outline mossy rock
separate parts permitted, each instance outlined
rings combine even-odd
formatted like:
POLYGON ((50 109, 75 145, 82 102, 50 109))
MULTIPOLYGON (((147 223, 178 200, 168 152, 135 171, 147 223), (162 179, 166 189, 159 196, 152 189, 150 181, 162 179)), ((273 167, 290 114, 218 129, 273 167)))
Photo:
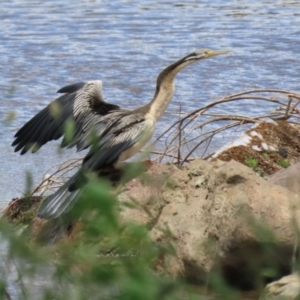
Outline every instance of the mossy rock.
POLYGON ((8 220, 9 223, 22 226, 31 224, 31 223, 36 216, 38 210, 41 203, 43 199, 43 197, 39 196, 28 196, 30 197, 17 198, 13 199, 7 206, 4 210, 3 213, 3 217, 8 220))

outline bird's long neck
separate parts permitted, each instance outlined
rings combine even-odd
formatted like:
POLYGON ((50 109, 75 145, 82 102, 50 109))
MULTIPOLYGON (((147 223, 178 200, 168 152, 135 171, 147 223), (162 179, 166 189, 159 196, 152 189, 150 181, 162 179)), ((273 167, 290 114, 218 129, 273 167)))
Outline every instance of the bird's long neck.
POLYGON ((174 79, 177 73, 193 62, 186 61, 185 62, 183 58, 172 64, 163 70, 159 75, 157 79, 156 91, 154 96, 151 102, 147 105, 148 109, 146 116, 146 118, 150 118, 156 121, 160 118, 166 109, 168 105, 171 101, 175 90, 174 79))

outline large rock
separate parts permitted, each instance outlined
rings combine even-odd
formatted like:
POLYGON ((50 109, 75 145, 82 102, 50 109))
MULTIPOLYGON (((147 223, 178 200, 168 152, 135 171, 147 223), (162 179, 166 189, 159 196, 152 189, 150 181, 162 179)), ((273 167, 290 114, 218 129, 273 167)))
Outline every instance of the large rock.
MULTIPOLYGON (((281 275, 288 274, 291 269, 291 260, 296 232, 298 227, 300 196, 285 188, 267 181, 258 176, 253 170, 233 160, 228 162, 220 161, 207 162, 200 160, 196 160, 183 167, 156 164, 137 178, 132 179, 123 187, 123 191, 119 195, 120 202, 127 202, 132 205, 125 206, 120 215, 121 219, 132 221, 146 225, 150 231, 150 237, 157 243, 172 242, 177 255, 173 257, 162 257, 156 266, 159 271, 165 271, 166 266, 169 273, 185 277, 195 282, 207 282, 207 278, 211 278, 211 272, 220 272, 230 282, 245 288, 253 288, 257 284, 261 286, 265 277, 273 279, 281 275)), ((29 227, 33 236, 48 241, 48 244, 53 244, 63 239, 72 239, 79 235, 81 226, 68 226, 62 227, 58 224, 35 218, 29 227)), ((10 219, 17 214, 22 217, 21 210, 16 210, 16 206, 21 200, 10 204, 5 214, 10 219)), ((28 215, 27 205, 25 211, 28 215)))
POLYGON ((299 194, 300 196, 300 163, 298 162, 293 165, 287 168, 288 169, 283 169, 279 171, 274 174, 268 179, 270 183, 276 184, 284 187, 295 193, 299 194))
MULTIPOLYGON (((195 281, 203 281, 208 273, 218 268, 234 281, 239 280, 242 274, 248 273, 249 281, 254 281, 258 278, 253 278, 258 270, 252 272, 253 267, 262 268, 274 267, 280 271, 287 272, 290 268, 290 262, 299 212, 300 197, 284 188, 270 183, 256 175, 251 169, 235 161, 225 162, 220 161, 208 162, 197 160, 184 167, 176 169, 163 186, 161 177, 155 193, 153 184, 150 190, 147 182, 141 185, 141 189, 124 191, 121 197, 123 201, 133 199, 135 203, 143 203, 139 208, 123 210, 123 218, 137 220, 152 227, 150 234, 152 239, 158 243, 172 241, 177 252, 177 257, 168 262, 169 272, 187 277, 195 281), (269 254, 263 253, 267 246, 269 254)), ((247 288, 251 283, 243 282, 247 288)))

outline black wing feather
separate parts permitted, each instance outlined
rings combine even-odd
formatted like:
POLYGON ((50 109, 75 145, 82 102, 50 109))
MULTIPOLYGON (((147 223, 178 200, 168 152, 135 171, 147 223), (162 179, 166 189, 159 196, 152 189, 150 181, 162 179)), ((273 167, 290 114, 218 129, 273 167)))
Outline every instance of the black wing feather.
POLYGON ((21 128, 15 135, 16 139, 12 144, 12 146, 16 146, 14 151, 16 152, 22 149, 21 155, 25 153, 30 150, 34 152, 49 141, 60 138, 64 133, 64 125, 67 119, 73 119, 72 113, 73 109, 74 98, 69 95, 63 95, 54 101, 36 115, 21 128), (57 107, 61 108, 61 112, 58 117, 53 117, 50 106, 52 105, 57 105, 57 107))
POLYGON ((64 138, 60 146, 70 148, 76 145, 78 151, 86 148, 91 145, 87 135, 92 129, 94 124, 98 122, 104 116, 114 110, 120 109, 119 106, 104 102, 101 95, 101 82, 93 81, 90 82, 81 82, 63 87, 58 92, 64 94, 52 102, 29 121, 15 134, 15 139, 12 144, 15 148, 15 152, 19 151, 23 154, 29 151, 34 152, 49 141, 58 139, 63 136, 67 120, 75 121, 75 128, 74 139, 71 143, 64 138), (59 107, 61 111, 59 115, 54 117, 52 114, 52 105, 59 107), (77 104, 77 116, 74 115, 74 108, 77 104), (76 93, 82 89, 82 94, 76 93), (80 110, 78 114, 78 106, 80 110))
MULTIPOLYGON (((134 141, 126 141, 119 144, 115 145, 108 149, 104 149, 103 151, 99 150, 99 152, 90 156, 89 157, 89 152, 84 160, 83 165, 83 170, 85 169, 84 167, 90 165, 93 167, 88 169, 91 171, 96 171, 106 167, 111 166, 117 161, 121 153, 127 149, 134 145, 134 141), (84 162, 89 161, 89 164, 84 162), (88 160, 93 160, 91 161, 88 160)), ((68 188, 68 192, 73 192, 82 187, 86 182, 86 178, 84 172, 85 171, 80 170, 72 177, 69 183, 68 188)))
POLYGON ((76 92, 81 89, 83 88, 86 83, 87 82, 79 82, 81 83, 77 83, 65 86, 66 87, 63 87, 56 92, 59 93, 70 93, 68 94, 76 92))
POLYGON ((18 150, 26 151, 23 153, 25 153, 33 147, 33 144, 38 143, 41 147, 42 143, 43 137, 42 135, 39 139, 39 141, 35 141, 34 139, 35 135, 40 135, 40 128, 43 128, 48 125, 46 124, 50 121, 46 118, 38 118, 35 120, 29 125, 32 125, 26 129, 28 130, 23 133, 23 134, 18 136, 18 137, 13 144, 15 144, 18 146, 15 148, 15 152, 20 151, 18 150))

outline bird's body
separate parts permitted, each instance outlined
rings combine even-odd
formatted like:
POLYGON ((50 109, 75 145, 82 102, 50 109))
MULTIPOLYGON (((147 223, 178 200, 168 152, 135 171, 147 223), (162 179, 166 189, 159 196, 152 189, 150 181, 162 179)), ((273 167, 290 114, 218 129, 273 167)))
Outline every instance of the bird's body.
POLYGON ((134 110, 123 109, 116 105, 107 103, 102 98, 102 84, 100 80, 70 85, 59 90, 63 95, 56 99, 24 125, 15 135, 15 140, 12 145, 16 146, 15 151, 19 151, 23 154, 30 150, 34 152, 48 141, 55 140, 63 136, 62 147, 76 147, 78 151, 91 147, 83 161, 81 170, 72 177, 56 192, 45 199, 38 213, 41 218, 55 218, 71 209, 79 197, 79 190, 85 182, 82 170, 96 172, 106 167, 115 166, 132 156, 145 146, 152 136, 154 132, 157 120, 161 117, 172 98, 175 89, 174 78, 178 72, 193 62, 219 54, 227 53, 229 51, 214 51, 205 49, 192 52, 164 69, 158 76, 155 93, 151 102, 134 110), (66 129, 68 120, 74 123, 74 132, 72 140, 67 136, 66 129))

